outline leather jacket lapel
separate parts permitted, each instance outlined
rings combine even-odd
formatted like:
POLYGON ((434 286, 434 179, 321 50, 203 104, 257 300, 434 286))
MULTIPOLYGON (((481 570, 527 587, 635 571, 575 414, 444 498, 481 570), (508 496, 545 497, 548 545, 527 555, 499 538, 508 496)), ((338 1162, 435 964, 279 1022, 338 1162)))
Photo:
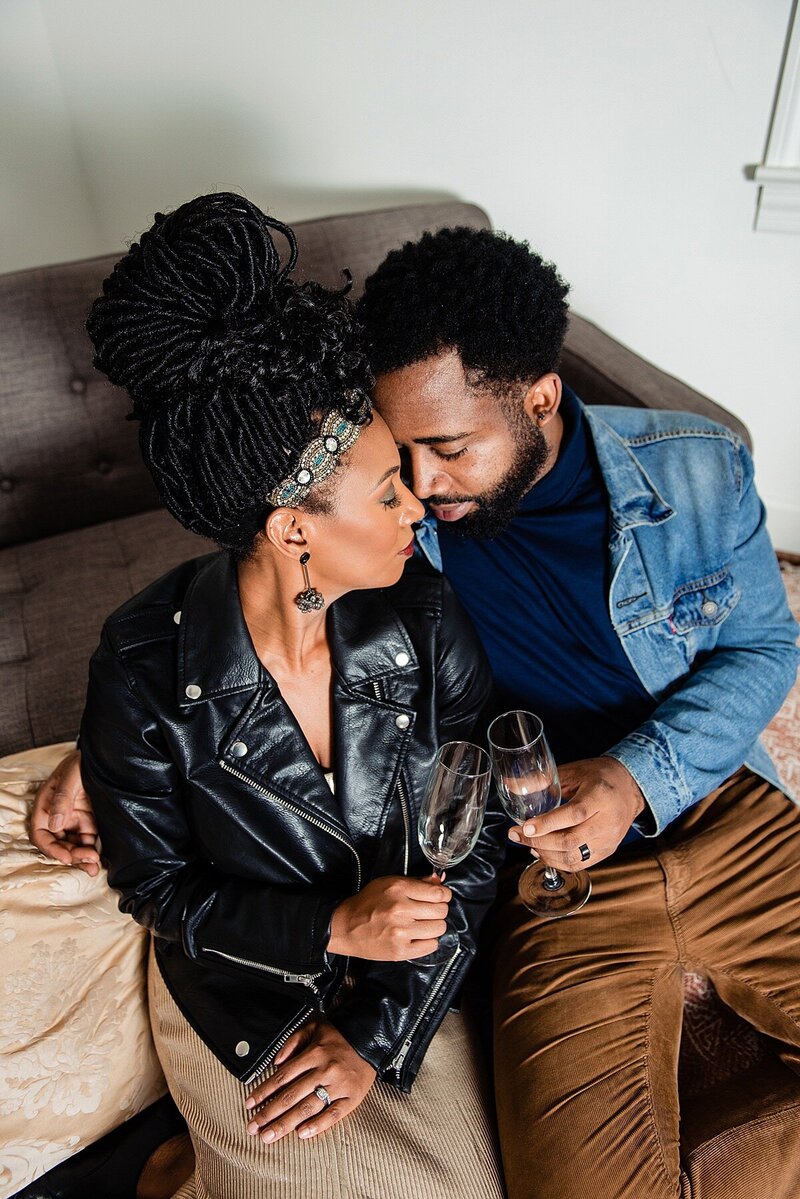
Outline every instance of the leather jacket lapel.
POLYGON ((351 593, 333 605, 329 614, 329 631, 334 667, 334 753, 336 772, 337 802, 354 837, 380 835, 414 731, 415 713, 413 703, 419 684, 419 670, 416 652, 407 632, 382 592, 351 593))

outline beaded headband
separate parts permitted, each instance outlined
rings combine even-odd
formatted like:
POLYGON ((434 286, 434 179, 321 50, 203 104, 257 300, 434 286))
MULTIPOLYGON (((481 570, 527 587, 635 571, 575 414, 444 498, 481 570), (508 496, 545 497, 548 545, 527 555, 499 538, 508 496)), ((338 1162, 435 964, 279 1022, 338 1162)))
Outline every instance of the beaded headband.
POLYGON ((268 502, 274 507, 292 506, 303 501, 313 487, 328 478, 336 467, 339 457, 355 443, 364 426, 352 423, 339 410, 331 410, 321 423, 319 436, 310 442, 303 452, 293 473, 277 485, 267 496, 268 502))

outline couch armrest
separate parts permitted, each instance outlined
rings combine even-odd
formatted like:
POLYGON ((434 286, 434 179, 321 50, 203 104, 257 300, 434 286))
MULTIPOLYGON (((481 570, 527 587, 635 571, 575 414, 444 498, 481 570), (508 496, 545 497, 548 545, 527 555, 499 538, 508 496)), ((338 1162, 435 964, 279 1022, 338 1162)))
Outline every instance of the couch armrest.
POLYGON ((723 407, 640 357, 592 323, 572 312, 560 368, 564 379, 586 403, 618 405, 697 413, 725 425, 741 436, 748 448, 752 448, 750 433, 744 423, 723 407))

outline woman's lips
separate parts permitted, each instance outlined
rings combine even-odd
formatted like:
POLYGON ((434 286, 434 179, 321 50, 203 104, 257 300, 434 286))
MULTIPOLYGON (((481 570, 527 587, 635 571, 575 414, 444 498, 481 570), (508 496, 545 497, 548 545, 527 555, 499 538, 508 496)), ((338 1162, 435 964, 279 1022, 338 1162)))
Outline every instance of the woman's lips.
POLYGON ((415 538, 413 535, 410 542, 403 550, 400 551, 400 556, 407 557, 412 557, 414 550, 415 538))
POLYGON ((464 502, 455 504, 443 506, 431 506, 431 511, 438 520, 449 521, 456 521, 460 519, 472 510, 475 506, 473 502, 464 502))

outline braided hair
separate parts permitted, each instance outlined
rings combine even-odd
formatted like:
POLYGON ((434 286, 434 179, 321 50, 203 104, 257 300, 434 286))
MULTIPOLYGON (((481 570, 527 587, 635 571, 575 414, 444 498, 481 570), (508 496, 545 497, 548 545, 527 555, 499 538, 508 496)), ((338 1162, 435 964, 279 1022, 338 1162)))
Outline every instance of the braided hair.
MULTIPOLYGON (((316 437, 325 415, 335 407, 356 425, 368 422, 372 379, 345 288, 334 292, 310 281, 299 285, 289 278, 298 254, 294 232, 237 194, 219 193, 197 197, 168 215, 156 214, 154 224, 116 265, 91 308, 86 327, 95 349, 94 365, 114 383, 127 389, 133 408, 127 418, 140 421, 140 449, 166 507, 181 524, 242 558, 251 553, 271 507, 266 497, 278 483, 292 473, 304 448, 316 437), (276 232, 288 242, 289 254, 283 266, 272 238, 276 232)), ((313 493, 303 506, 319 508, 325 501, 313 493)))

